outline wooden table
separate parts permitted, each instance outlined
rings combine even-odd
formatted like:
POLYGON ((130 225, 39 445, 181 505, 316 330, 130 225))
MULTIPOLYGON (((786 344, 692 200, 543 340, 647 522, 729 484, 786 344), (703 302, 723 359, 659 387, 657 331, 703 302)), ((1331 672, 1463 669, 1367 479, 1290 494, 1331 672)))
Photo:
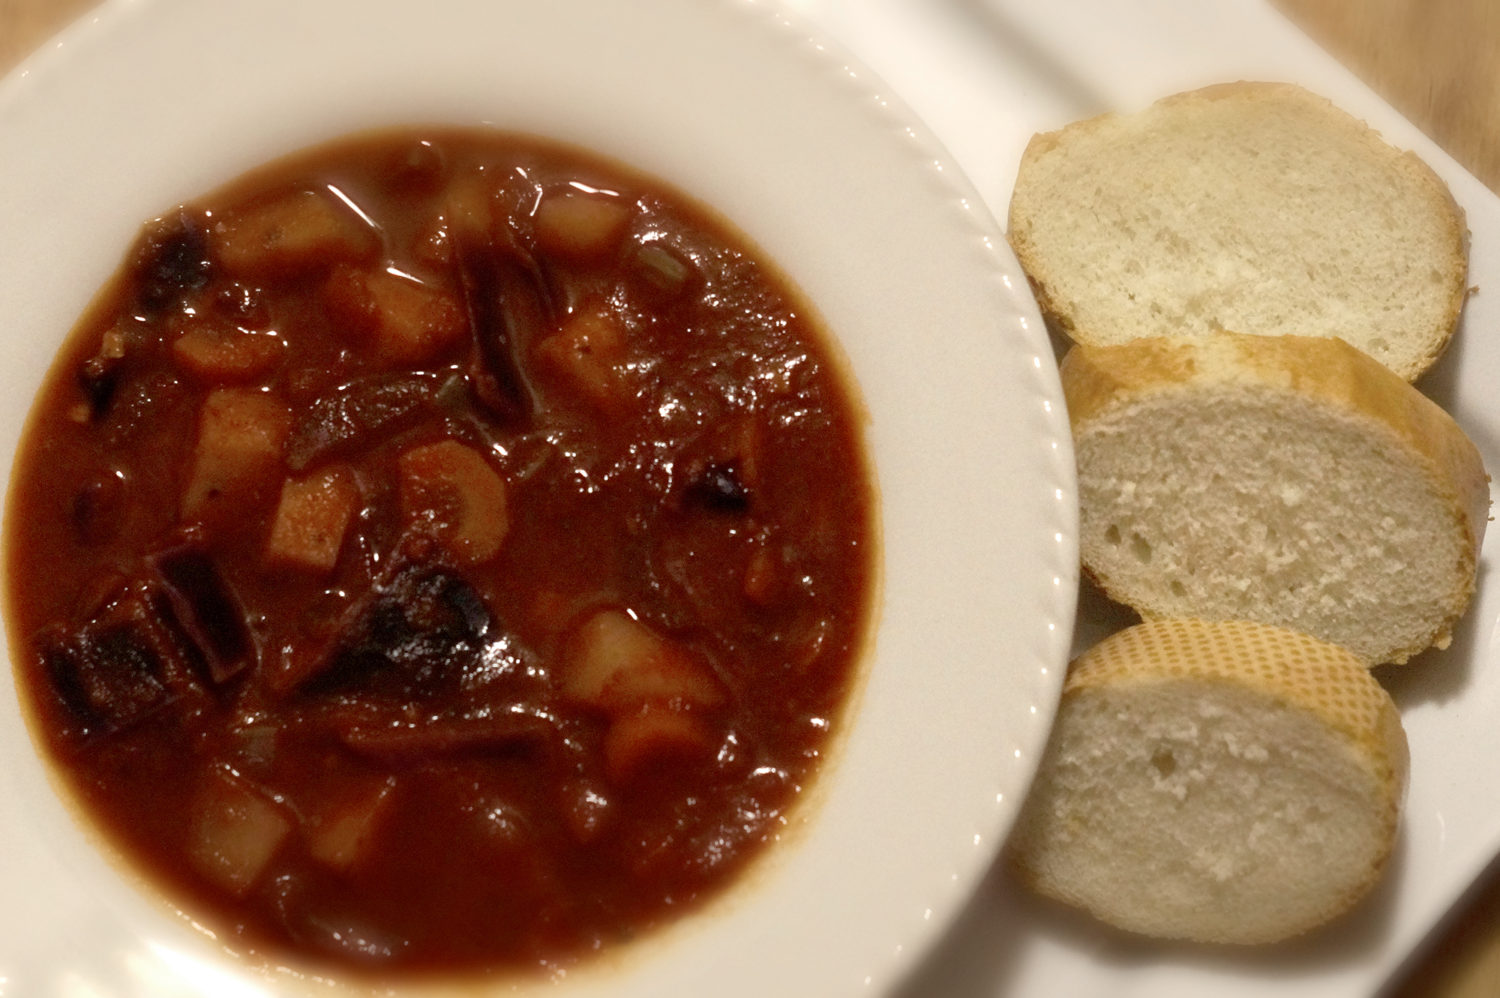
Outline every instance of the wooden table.
MULTIPOLYGON (((1283 11, 1491 189, 1500 194, 1500 0, 1272 0, 1283 11)), ((1456 913, 1435 946, 1393 998, 1497 998, 1500 994, 1500 876, 1498 872, 1456 913)), ((44 42, 50 35, 94 5, 98 0, 0 0, 0 74, 44 42)))

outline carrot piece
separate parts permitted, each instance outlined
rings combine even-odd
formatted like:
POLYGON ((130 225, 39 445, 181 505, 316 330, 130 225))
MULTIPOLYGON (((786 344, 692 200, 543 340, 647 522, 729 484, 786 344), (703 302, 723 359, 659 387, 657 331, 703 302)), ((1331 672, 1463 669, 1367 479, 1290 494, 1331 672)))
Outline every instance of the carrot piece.
POLYGON ((561 685, 564 694, 618 716, 636 712, 646 703, 678 703, 709 708, 722 702, 725 696, 713 675, 683 648, 621 610, 608 609, 595 612, 576 629, 565 645, 561 685))
POLYGON ((571 317, 555 332, 540 340, 534 348, 538 361, 563 378, 572 389, 596 405, 607 410, 621 397, 625 387, 622 377, 625 341, 625 332, 615 319, 592 312, 580 312, 571 317))
POLYGON ((407 368, 428 360, 465 337, 467 329, 465 312, 453 297, 419 281, 385 271, 366 272, 349 265, 337 265, 324 288, 324 299, 330 311, 352 336, 363 340, 379 360, 407 368))
POLYGON ((359 490, 351 471, 343 466, 336 465, 302 478, 289 478, 284 481, 266 549, 267 561, 316 573, 328 573, 334 568, 343 545, 348 526, 356 510, 359 498, 359 490))
POLYGON ((532 220, 537 247, 546 253, 576 260, 585 260, 605 256, 617 247, 631 215, 631 205, 616 195, 587 193, 575 189, 543 197, 532 220))
POLYGON ((282 448, 292 423, 288 410, 278 399, 267 393, 241 388, 219 388, 209 392, 200 411, 197 437, 190 475, 181 506, 184 517, 200 518, 216 508, 225 509, 271 485, 279 473, 282 448))
POLYGON ((414 525, 429 532, 462 563, 471 565, 486 562, 498 554, 509 528, 505 481, 480 453, 452 439, 408 449, 398 459, 401 501, 405 517, 414 525))
POLYGON ((268 276, 319 268, 337 260, 369 259, 380 248, 378 235, 355 211, 327 190, 298 190, 257 202, 232 212, 212 227, 211 236, 214 260, 231 275, 268 276))

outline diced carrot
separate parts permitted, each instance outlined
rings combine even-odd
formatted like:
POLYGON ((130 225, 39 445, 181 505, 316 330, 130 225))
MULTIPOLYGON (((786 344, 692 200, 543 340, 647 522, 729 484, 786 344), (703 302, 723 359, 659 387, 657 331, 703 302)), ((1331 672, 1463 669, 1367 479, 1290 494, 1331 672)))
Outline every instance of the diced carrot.
POLYGON ((225 508, 272 485, 279 477, 282 448, 290 429, 291 419, 287 408, 271 394, 243 388, 218 388, 208 394, 199 413, 198 433, 189 481, 182 500, 182 514, 189 518, 200 518, 216 508, 225 508))
POLYGON ((281 360, 286 343, 277 336, 243 330, 233 325, 200 320, 192 323, 172 343, 173 358, 179 366, 204 382, 219 384, 242 382, 258 378, 275 367, 281 360))
POLYGON ((395 795, 396 781, 393 776, 382 781, 359 787, 342 795, 311 818, 304 826, 308 850, 314 859, 336 870, 349 870, 364 856, 374 843, 383 817, 388 812, 395 795))
POLYGON ((621 368, 624 358, 625 334, 619 323, 613 318, 590 311, 574 313, 556 332, 540 340, 534 348, 539 361, 564 379, 571 388, 598 406, 609 410, 625 389, 621 368))
POLYGON ((595 612, 574 631, 565 646, 561 684, 564 694, 619 716, 634 712, 646 703, 677 703, 707 707, 722 703, 724 695, 715 678, 682 647, 621 610, 608 609, 595 612))
POLYGON ((279 805, 226 768, 215 767, 208 774, 195 802, 186 851, 188 861, 196 871, 216 886, 236 897, 244 897, 259 880, 294 825, 279 805))
POLYGON ((701 719, 685 711, 649 703, 637 712, 615 718, 606 732, 603 747, 606 775, 614 782, 624 782, 641 772, 646 765, 705 758, 716 748, 716 741, 709 726, 701 719))
POLYGON ((505 481, 480 453, 452 439, 408 449, 398 459, 402 508, 409 522, 428 531, 463 564, 479 564, 497 556, 509 528, 505 481))
POLYGON ((211 235, 214 259, 229 274, 257 276, 283 274, 322 267, 339 260, 369 259, 379 248, 379 236, 357 213, 327 190, 299 190, 256 203, 229 214, 212 226, 211 235))
POLYGON ((358 506, 359 490, 352 473, 347 467, 335 465, 303 478, 287 478, 284 483, 266 549, 267 561, 316 573, 328 573, 334 568, 343 545, 348 526, 358 506))
POLYGON ((571 190, 545 196, 538 206, 533 219, 536 244, 543 252, 575 260, 586 260, 604 256, 617 248, 631 214, 631 205, 616 195, 571 190))
POLYGON ((364 271, 349 265, 336 266, 324 288, 324 299, 330 311, 350 335, 365 342, 376 357, 390 364, 408 367, 424 362, 465 337, 468 323, 462 307, 452 296, 421 282, 386 271, 364 271))

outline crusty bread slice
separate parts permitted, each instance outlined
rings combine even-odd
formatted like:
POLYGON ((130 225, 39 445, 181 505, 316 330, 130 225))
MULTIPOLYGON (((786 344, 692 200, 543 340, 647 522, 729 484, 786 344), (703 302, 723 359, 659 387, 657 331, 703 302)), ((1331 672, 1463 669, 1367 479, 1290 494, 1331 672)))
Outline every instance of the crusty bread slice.
POLYGON ((1169 97, 1136 114, 1105 115, 1034 137, 1023 155, 1009 210, 1009 237, 1048 319, 1076 342, 1107 344, 1150 335, 1201 336, 1224 328, 1254 334, 1337 335, 1375 357, 1406 380, 1414 380, 1439 357, 1455 328, 1466 292, 1467 234, 1462 213, 1441 180, 1412 153, 1402 153, 1326 100, 1291 84, 1224 84, 1169 97))
POLYGON ((1081 564, 1107 595, 1144 615, 1253 620, 1290 627, 1344 646, 1370 665, 1403 661, 1434 644, 1445 648, 1474 591, 1477 557, 1489 511, 1488 480, 1477 448, 1444 410, 1372 359, 1337 339, 1219 334, 1201 339, 1144 338, 1119 346, 1073 346, 1060 364, 1078 461, 1081 564))
POLYGON ((1040 893, 1074 905, 1117 927, 1156 937, 1231 944, 1269 943, 1306 931, 1348 910, 1378 881, 1397 833, 1408 770, 1407 741, 1390 697, 1348 651, 1296 632, 1260 624, 1177 619, 1147 622, 1116 633, 1080 656, 1070 668, 1048 749, 1008 847, 1014 869, 1040 893))

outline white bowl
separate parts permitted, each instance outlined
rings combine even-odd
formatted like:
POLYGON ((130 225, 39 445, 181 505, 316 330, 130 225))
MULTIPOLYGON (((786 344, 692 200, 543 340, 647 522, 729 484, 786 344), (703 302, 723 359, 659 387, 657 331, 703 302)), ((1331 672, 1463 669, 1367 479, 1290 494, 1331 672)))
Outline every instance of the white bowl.
MULTIPOLYGON (((835 995, 885 992, 942 930, 994 859, 1034 771, 1054 709, 1072 626, 1076 565, 1073 458, 1051 350, 1022 275, 991 217, 930 135, 865 72, 776 7, 748 0, 559 0, 536 2, 366 0, 117 0, 5 81, 0 102, 0 313, 7 321, 0 347, 0 444, 11 455, 31 400, 56 347, 145 220, 278 154, 368 126, 419 122, 486 123, 578 143, 659 175, 724 212, 801 287, 840 342, 869 412, 868 440, 878 481, 884 579, 875 640, 848 731, 785 840, 708 910, 540 988, 559 995, 835 995)), ((33 746, 9 684, 0 706, 0 991, 19 994, 222 995, 319 990, 323 982, 248 968, 114 860, 62 800, 33 746)))

